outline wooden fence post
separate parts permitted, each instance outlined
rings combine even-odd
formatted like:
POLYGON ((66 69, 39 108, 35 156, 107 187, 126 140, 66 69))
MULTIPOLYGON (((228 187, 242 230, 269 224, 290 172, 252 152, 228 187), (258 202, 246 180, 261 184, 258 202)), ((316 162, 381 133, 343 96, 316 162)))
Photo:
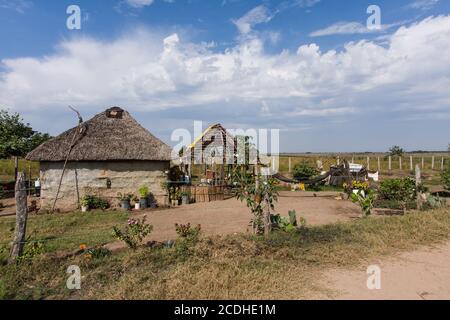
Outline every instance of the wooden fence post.
POLYGON ((403 157, 399 156, 399 169, 402 170, 402 158, 403 157))
POLYGON ((416 195, 416 202, 417 210, 420 210, 422 207, 422 203, 421 194, 419 191, 419 187, 421 183, 421 170, 419 166, 420 165, 416 165, 415 169, 415 173, 416 195))
POLYGON ((435 156, 432 156, 432 162, 431 169, 434 170, 435 158, 435 156))
POLYGON ((392 169, 392 162, 391 164, 392 160, 391 156, 389 156, 388 159, 388 168, 390 172, 392 169))
POLYGON ((16 215, 16 222, 14 240, 11 250, 9 260, 10 264, 15 262, 17 258, 21 256, 25 244, 27 219, 28 215, 27 208, 27 196, 25 178, 25 172, 19 172, 17 178, 15 186, 16 215))
POLYGON ((291 173, 291 157, 289 157, 288 160, 289 169, 289 173, 291 173))
POLYGON ((444 157, 442 157, 441 160, 441 171, 445 170, 444 169, 444 157))
POLYGON ((413 160, 411 155, 410 157, 410 168, 411 172, 413 169, 413 160))
POLYGON ((370 158, 368 155, 367 160, 367 170, 370 170, 370 158))
POLYGON ((17 180, 18 171, 19 163, 19 159, 16 155, 14 158, 15 175, 15 180, 17 180))
POLYGON ((422 157, 421 162, 421 168, 423 171, 424 167, 424 157, 422 157))
POLYGON ((377 158, 377 162, 378 172, 382 171, 381 170, 380 159, 379 155, 377 158))

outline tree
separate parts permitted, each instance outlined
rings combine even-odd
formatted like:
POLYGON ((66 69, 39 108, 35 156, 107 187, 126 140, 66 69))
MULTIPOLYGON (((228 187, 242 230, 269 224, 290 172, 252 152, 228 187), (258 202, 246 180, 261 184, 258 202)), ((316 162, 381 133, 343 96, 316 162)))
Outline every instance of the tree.
POLYGON ((17 113, 11 114, 6 110, 0 110, 0 158, 7 158, 13 156, 17 156, 22 157, 42 143, 52 138, 48 134, 44 134, 33 130, 29 123, 24 123, 22 117, 17 113))
POLYGON ((253 217, 251 223, 254 234, 263 234, 267 237, 272 230, 271 213, 274 209, 274 205, 278 198, 278 194, 275 188, 275 181, 272 179, 263 179, 259 176, 254 176, 245 172, 243 173, 237 167, 233 173, 233 180, 236 186, 235 193, 236 198, 241 201, 246 203, 247 207, 251 210, 253 217), (257 179, 260 180, 257 184, 257 179))
POLYGON ((389 150, 389 154, 392 156, 399 156, 399 157, 403 156, 404 152, 404 150, 400 147, 396 145, 392 147, 389 150))

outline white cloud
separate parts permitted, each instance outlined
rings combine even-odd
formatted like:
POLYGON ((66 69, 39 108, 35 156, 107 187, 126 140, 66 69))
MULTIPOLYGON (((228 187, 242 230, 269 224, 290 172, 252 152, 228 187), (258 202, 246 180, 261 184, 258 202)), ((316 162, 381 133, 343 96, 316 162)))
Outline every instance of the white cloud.
POLYGON ((314 37, 334 35, 355 34, 363 34, 381 32, 403 24, 405 22, 400 22, 391 24, 383 25, 378 29, 370 29, 365 25, 361 23, 357 22, 338 22, 325 28, 314 31, 309 34, 309 36, 314 37))
POLYGON ((126 0, 126 3, 132 7, 135 8, 141 8, 143 7, 152 5, 154 2, 154 0, 126 0))
POLYGON ((89 38, 78 38, 60 43, 53 55, 38 58, 28 57, 2 60, 0 67, 0 106, 20 111, 38 112, 43 108, 54 110, 73 104, 82 110, 120 104, 131 110, 151 111, 184 108, 208 107, 208 113, 239 112, 249 111, 248 121, 259 121, 260 116, 273 125, 297 127, 299 117, 347 117, 351 114, 393 113, 397 112, 412 117, 418 114, 450 114, 450 55, 441 53, 450 52, 450 16, 431 17, 407 27, 400 27, 388 40, 388 45, 381 46, 371 41, 350 42, 339 52, 332 50, 323 53, 319 46, 313 43, 300 46, 296 52, 283 51, 277 54, 270 54, 264 51, 264 42, 255 36, 221 52, 216 51, 207 44, 185 43, 177 34, 162 36, 148 32, 138 31, 109 42, 104 42, 89 38))
POLYGON ((8 9, 13 10, 19 13, 24 13, 25 11, 33 6, 33 4, 31 1, 23 0, 0 0, 0 9, 8 9))
POLYGON ((440 0, 417 0, 407 6, 410 8, 425 10, 428 10, 433 8, 440 0))
POLYGON ((245 14, 245 15, 238 19, 233 21, 240 33, 244 34, 248 34, 252 31, 252 27, 258 24, 265 23, 269 22, 273 17, 270 13, 267 7, 261 5, 254 8, 245 14))

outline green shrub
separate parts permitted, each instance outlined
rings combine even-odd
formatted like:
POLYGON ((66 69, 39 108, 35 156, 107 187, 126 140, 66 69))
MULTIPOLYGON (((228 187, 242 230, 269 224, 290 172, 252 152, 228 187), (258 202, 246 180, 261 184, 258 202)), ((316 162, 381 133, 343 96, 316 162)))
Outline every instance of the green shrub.
POLYGON ((44 243, 41 241, 34 241, 29 238, 28 238, 24 247, 22 255, 18 257, 18 261, 20 262, 33 260, 36 256, 40 255, 45 252, 44 243))
POLYGON ((185 225, 181 224, 175 224, 176 233, 180 236, 178 237, 194 240, 198 239, 201 229, 201 225, 197 225, 196 227, 191 227, 190 223, 189 223, 185 225))
POLYGON ((141 186, 138 190, 139 193, 141 198, 147 198, 149 194, 149 190, 148 186, 142 185, 144 186, 141 186))
POLYGON ((113 227, 113 236, 117 239, 125 242, 128 247, 132 249, 136 249, 138 245, 142 243, 143 239, 153 230, 153 226, 146 223, 146 218, 145 214, 142 220, 136 219, 128 219, 127 224, 124 229, 121 229, 116 226, 113 227))
POLYGON ((444 186, 447 190, 450 190, 450 165, 448 165, 446 170, 441 173, 441 180, 444 186))
POLYGON ((310 165, 307 161, 303 161, 303 162, 296 164, 293 169, 293 175, 295 179, 299 180, 303 180, 308 179, 319 174, 315 167, 310 165))
POLYGON ((398 201, 400 203, 403 210, 406 211, 407 203, 412 200, 416 199, 416 189, 415 180, 409 177, 404 178, 391 179, 380 182, 380 194, 383 199, 398 201))
POLYGON ((82 200, 81 199, 82 205, 88 206, 91 209, 100 209, 104 210, 109 208, 110 206, 109 202, 107 200, 94 195, 88 195, 84 196, 82 200))
POLYGON ((374 206, 374 202, 376 198, 376 193, 371 189, 364 190, 362 189, 358 189, 359 190, 355 193, 351 193, 351 199, 353 203, 358 203, 360 206, 363 213, 363 216, 369 216, 374 206))

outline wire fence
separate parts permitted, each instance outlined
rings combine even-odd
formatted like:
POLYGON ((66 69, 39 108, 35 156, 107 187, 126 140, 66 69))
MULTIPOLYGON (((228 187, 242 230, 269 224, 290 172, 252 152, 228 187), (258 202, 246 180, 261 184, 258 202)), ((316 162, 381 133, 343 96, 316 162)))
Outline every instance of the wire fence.
POLYGON ((365 166, 368 170, 381 172, 398 171, 409 172, 415 170, 415 166, 418 165, 422 171, 443 171, 449 163, 450 158, 447 154, 417 155, 392 156, 383 154, 377 155, 345 154, 347 155, 313 155, 291 156, 283 155, 279 157, 278 163, 279 171, 292 173, 295 166, 300 163, 305 162, 315 167, 317 165, 317 161, 321 161, 324 170, 328 170, 333 165, 341 163, 345 160, 351 163, 357 163, 365 166))

